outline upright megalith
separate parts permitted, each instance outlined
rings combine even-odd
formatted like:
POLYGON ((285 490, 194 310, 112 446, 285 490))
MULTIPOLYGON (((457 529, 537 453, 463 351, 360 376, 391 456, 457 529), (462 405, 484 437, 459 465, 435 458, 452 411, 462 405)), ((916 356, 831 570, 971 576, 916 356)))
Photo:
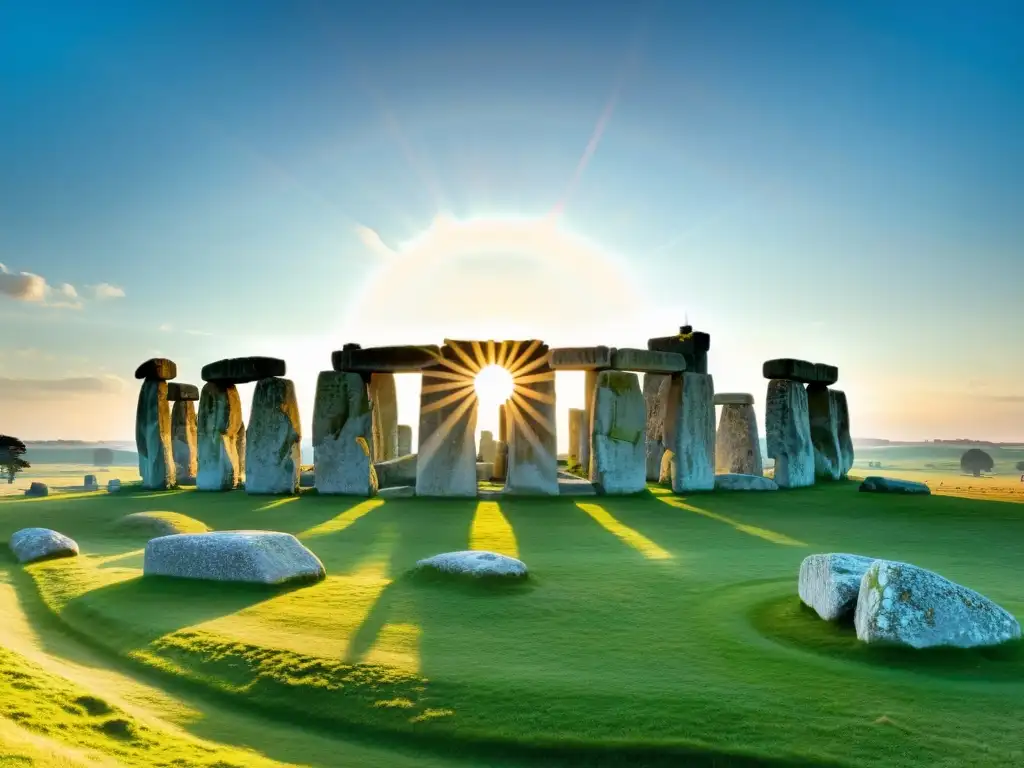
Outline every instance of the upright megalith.
POLYGON ((243 420, 237 433, 236 444, 236 450, 238 461, 239 483, 245 482, 246 474, 247 442, 246 437, 247 429, 243 420))
POLYGON ((578 463, 581 452, 581 448, 580 443, 586 433, 584 426, 585 411, 581 409, 570 408, 568 414, 568 454, 570 459, 578 463))
POLYGON ((397 458, 412 454, 412 430, 410 425, 400 424, 397 427, 397 458))
POLYGON ((723 406, 716 435, 716 472, 724 474, 763 475, 763 465, 759 442, 753 396, 745 393, 721 393, 714 396, 714 404, 723 406))
POLYGON ((522 343, 523 352, 519 359, 518 370, 530 372, 516 384, 516 391, 506 404, 507 460, 504 493, 524 495, 558 495, 558 479, 556 426, 555 373, 547 363, 548 347, 535 340, 522 343))
POLYGON ((196 489, 202 491, 226 491, 237 487, 241 479, 240 462, 238 454, 239 433, 242 428, 241 401, 236 386, 231 383, 212 381, 204 384, 200 397, 197 418, 197 442, 198 470, 196 478, 196 489))
POLYGON ((148 489, 161 490, 173 487, 177 483, 172 446, 170 413, 168 403, 168 380, 177 376, 176 363, 164 358, 155 358, 142 363, 136 370, 135 377, 142 380, 137 406, 136 425, 136 440, 142 486, 148 489))
POLYGON ((493 464, 496 450, 496 442, 492 432, 488 430, 483 430, 480 435, 479 446, 477 457, 479 462, 493 464))
POLYGON ((853 466, 855 455, 850 428, 850 418, 846 396, 844 391, 834 389, 830 389, 829 392, 832 399, 832 410, 837 423, 837 431, 840 453, 840 477, 846 479, 850 470, 853 466))
POLYGON ((664 437, 665 417, 671 380, 671 376, 651 373, 644 375, 643 390, 646 414, 645 445, 646 479, 652 481, 659 481, 660 471, 665 450, 664 437))
POLYGON ((806 487, 814 484, 814 452, 811 439, 807 392, 800 382, 773 378, 768 385, 766 404, 766 430, 768 455, 775 460, 774 479, 781 488, 806 487))
POLYGON ((374 462, 391 460, 398 457, 398 422, 397 399, 394 373, 371 373, 368 386, 368 390, 372 408, 372 421, 374 462))
POLYGON ((300 443, 301 439, 301 427, 294 383, 287 378, 268 377, 258 380, 254 391, 249 423, 245 430, 245 491, 250 494, 291 494, 297 492, 301 467, 300 443))
POLYGON ((816 479, 837 480, 842 477, 842 459, 838 431, 838 415, 834 407, 834 401, 828 388, 820 384, 809 384, 807 388, 807 394, 811 441, 814 454, 814 471, 816 479))
POLYGON ((313 415, 313 438, 315 487, 320 494, 341 494, 367 497, 377 494, 378 484, 372 461, 373 449, 372 409, 367 388, 361 375, 355 372, 323 371, 318 376, 313 415))
POLYGON ((171 382, 168 385, 168 400, 172 403, 171 418, 172 452, 178 484, 185 485, 195 484, 198 468, 197 439, 197 420, 195 404, 200 398, 199 388, 194 385, 171 382))
POLYGON ((589 479, 601 494, 627 494, 641 492, 646 486, 646 408, 637 373, 608 370, 598 374, 595 394, 589 479))
POLYGON ((662 463, 674 492, 679 493, 715 489, 715 421, 713 377, 709 374, 685 372, 672 377, 667 398, 664 439, 666 450, 662 463))
POLYGON ((580 436, 580 452, 579 461, 584 468, 590 468, 590 457, 592 445, 591 434, 593 419, 593 403, 596 392, 598 370, 588 368, 585 372, 584 385, 584 413, 582 419, 583 430, 580 436))

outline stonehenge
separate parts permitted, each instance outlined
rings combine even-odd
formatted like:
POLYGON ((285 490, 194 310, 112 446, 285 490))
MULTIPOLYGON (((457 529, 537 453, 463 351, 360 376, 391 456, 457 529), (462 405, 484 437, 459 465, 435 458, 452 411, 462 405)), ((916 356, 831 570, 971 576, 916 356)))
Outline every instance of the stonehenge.
POLYGON ((320 494, 447 497, 476 498, 480 494, 543 496, 566 495, 568 474, 558 468, 555 377, 559 371, 584 371, 583 407, 569 409, 568 455, 571 468, 588 479, 571 478, 592 493, 613 495, 643 492, 650 481, 670 485, 673 493, 796 488, 846 478, 854 460, 848 404, 834 366, 788 358, 768 359, 761 368, 768 383, 765 411, 767 453, 776 466, 765 476, 753 394, 715 392, 707 360, 711 337, 684 324, 676 335, 648 339, 647 349, 602 346, 551 348, 540 340, 444 340, 443 344, 367 347, 350 343, 331 353, 331 367, 318 375, 312 416, 313 468, 301 483, 301 425, 294 383, 286 377, 286 361, 267 357, 228 358, 202 366, 203 388, 174 381, 178 366, 163 357, 145 361, 135 372, 141 381, 136 426, 140 473, 145 488, 165 489, 194 482, 199 491, 228 491, 241 486, 250 494, 294 494, 311 485, 320 494), (478 403, 474 379, 479 370, 495 364, 507 367, 515 383, 512 394, 499 408, 499 432, 476 434, 478 403), (400 424, 394 375, 414 373, 422 378, 416 451, 409 424, 400 424), (238 385, 256 383, 248 427, 243 424, 238 385), (500 490, 478 491, 478 483, 489 479, 505 486, 500 490), (716 430, 716 406, 722 407, 716 430))

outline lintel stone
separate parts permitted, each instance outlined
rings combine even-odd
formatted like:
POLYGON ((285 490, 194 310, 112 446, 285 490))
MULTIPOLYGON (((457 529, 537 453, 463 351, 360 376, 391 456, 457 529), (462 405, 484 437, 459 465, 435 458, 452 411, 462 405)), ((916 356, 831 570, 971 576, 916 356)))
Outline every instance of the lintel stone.
POLYGON ((173 379, 177 377, 177 367, 173 360, 165 358, 152 358, 139 365, 135 372, 135 378, 141 380, 154 380, 165 381, 173 379))
POLYGON ((263 378, 282 377, 286 375, 286 365, 284 360, 275 358, 256 356, 224 359, 202 366, 201 377, 204 382, 219 382, 225 384, 242 384, 255 382, 263 378))
POLYGON ((624 348, 612 350, 612 369, 616 370, 642 373, 661 374, 681 373, 687 369, 685 357, 680 353, 668 351, 624 348))
POLYGON ((549 355, 549 366, 554 370, 580 371, 608 369, 612 367, 613 349, 605 346, 596 346, 594 347, 562 348, 551 349, 549 355))
POLYGON ((355 344, 347 345, 341 350, 333 351, 331 357, 333 370, 366 373, 417 373, 435 364, 442 350, 436 345, 409 345, 362 348, 355 344))
POLYGON ((748 393, 716 393, 713 400, 715 405, 753 405, 755 401, 753 395, 748 393))
POLYGON ((186 401, 198 401, 200 398, 200 393, 197 386, 191 384, 175 382, 169 382, 167 398, 169 402, 186 401))
POLYGON ((839 376, 838 367, 820 363, 812 363, 804 360, 781 358, 766 361, 763 365, 763 376, 767 379, 786 380, 799 382, 805 384, 815 384, 830 386, 838 381, 839 376))

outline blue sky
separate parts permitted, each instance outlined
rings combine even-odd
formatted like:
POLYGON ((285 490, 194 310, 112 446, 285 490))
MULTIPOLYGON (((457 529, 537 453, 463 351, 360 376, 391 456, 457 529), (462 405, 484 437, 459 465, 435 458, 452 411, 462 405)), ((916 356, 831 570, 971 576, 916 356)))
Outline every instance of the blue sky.
MULTIPOLYGON (((451 330, 534 330, 553 343, 643 344, 689 319, 713 336, 711 367, 719 391, 750 391, 763 402, 762 360, 789 355, 837 364, 850 401, 855 435, 899 438, 974 437, 1024 441, 1024 363, 1019 350, 1024 282, 1024 14, 1015 3, 623 2, 255 2, 112 3, 8 2, 0 7, 0 261, 11 274, 0 281, 0 401, 7 431, 29 438, 130 439, 137 386, 130 376, 138 362, 158 352, 178 361, 182 380, 198 382, 201 364, 226 356, 273 353, 287 359, 308 428, 316 373, 343 342, 424 341, 451 330), (555 210, 557 232, 530 253, 509 253, 500 223, 446 262, 437 221, 519 221, 527 231, 555 210), (436 265, 415 271, 430 234, 436 265), (576 262, 564 257, 565 237, 578 244, 576 262), (499 312, 487 296, 513 295, 499 312)), ((415 380, 401 382, 401 420, 415 423, 415 380)), ((582 400, 581 381, 559 381, 560 411, 582 400)))

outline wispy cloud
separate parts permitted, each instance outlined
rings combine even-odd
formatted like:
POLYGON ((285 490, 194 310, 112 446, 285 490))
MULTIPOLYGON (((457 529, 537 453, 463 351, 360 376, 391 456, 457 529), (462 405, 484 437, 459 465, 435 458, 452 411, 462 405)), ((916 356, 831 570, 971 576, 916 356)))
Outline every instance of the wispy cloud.
POLYGON ((91 289, 94 298, 98 300, 106 300, 125 297, 125 291, 121 288, 105 282, 93 285, 87 287, 91 289))
POLYGON ((981 399, 994 402, 1009 403, 1024 403, 1024 394, 1004 395, 987 395, 981 396, 981 399))
POLYGON ((0 378, 0 400, 41 400, 59 398, 72 395, 116 394, 125 391, 124 379, 111 375, 99 376, 73 377, 50 379, 20 378, 0 378))
POLYGON ((363 225, 356 225, 355 231, 361 242, 371 251, 379 255, 388 256, 394 255, 393 250, 385 244, 379 234, 374 230, 363 225))
MULTIPOLYGON (((67 309, 82 309, 84 305, 78 290, 70 283, 61 283, 56 286, 49 285, 45 278, 37 274, 23 271, 18 273, 11 272, 4 264, 0 263, 0 295, 16 301, 54 308, 67 309)), ((126 296, 123 289, 108 283, 101 283, 95 285, 87 286, 93 299, 102 301, 126 296)))

